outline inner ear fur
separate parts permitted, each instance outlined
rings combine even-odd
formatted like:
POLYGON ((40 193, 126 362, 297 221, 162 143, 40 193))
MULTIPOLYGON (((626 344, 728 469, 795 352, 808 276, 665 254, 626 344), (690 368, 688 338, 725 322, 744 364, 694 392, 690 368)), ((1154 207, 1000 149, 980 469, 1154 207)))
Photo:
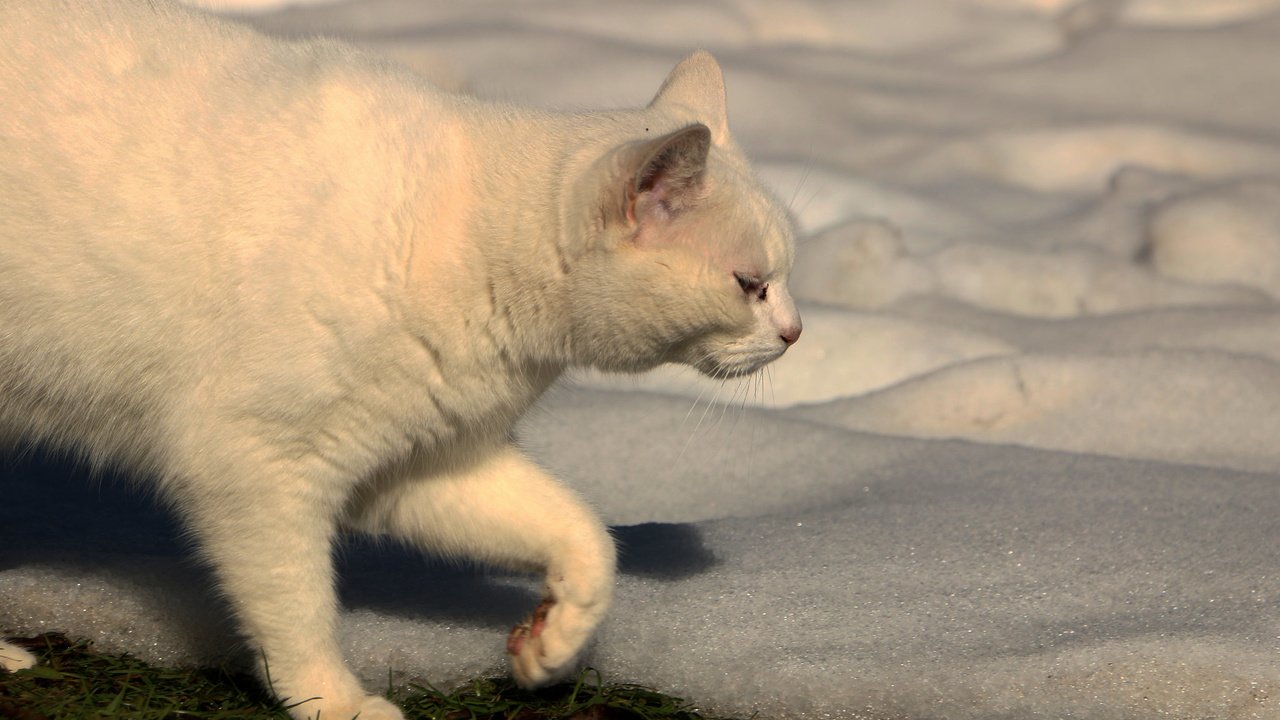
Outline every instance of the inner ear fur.
POLYGON ((626 193, 625 213, 628 223, 635 225, 643 224, 647 219, 665 220, 678 214, 696 202, 700 193, 711 143, 711 132, 707 126, 697 123, 652 140, 638 141, 630 147, 629 180, 626 193))

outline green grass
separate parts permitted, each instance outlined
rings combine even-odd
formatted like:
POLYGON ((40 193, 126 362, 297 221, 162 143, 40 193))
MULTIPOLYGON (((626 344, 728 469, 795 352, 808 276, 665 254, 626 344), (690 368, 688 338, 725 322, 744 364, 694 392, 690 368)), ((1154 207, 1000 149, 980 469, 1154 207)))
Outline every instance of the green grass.
MULTIPOLYGON (((70 640, 58 634, 47 634, 17 641, 41 658, 38 667, 9 674, 0 670, 0 718, 16 720, 96 720, 100 718, 243 720, 288 720, 285 709, 265 693, 253 677, 220 669, 171 669, 154 667, 128 656, 93 652, 89 642, 70 640)), ((506 678, 484 678, 448 693, 417 685, 392 689, 389 696, 405 709, 406 717, 437 720, 709 720, 680 699, 635 685, 604 683, 599 673, 587 668, 575 681, 532 692, 520 689, 506 678)))

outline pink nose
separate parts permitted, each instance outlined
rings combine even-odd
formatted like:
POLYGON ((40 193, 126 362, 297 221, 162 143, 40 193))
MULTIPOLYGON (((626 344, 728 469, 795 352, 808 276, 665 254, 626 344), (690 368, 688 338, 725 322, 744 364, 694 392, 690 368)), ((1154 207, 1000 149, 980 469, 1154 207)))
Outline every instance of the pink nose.
POLYGON ((793 345, 798 339, 802 330, 801 326, 797 325, 783 330, 780 335, 781 339, 789 346, 793 345))

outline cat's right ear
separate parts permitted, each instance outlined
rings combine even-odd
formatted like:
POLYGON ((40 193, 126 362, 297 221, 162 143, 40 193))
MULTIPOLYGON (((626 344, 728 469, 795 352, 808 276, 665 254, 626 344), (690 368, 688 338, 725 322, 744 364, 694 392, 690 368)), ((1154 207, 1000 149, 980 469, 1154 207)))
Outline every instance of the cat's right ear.
POLYGON ((627 182, 624 195, 623 214, 628 225, 638 229, 669 220, 697 202, 702 195, 706 163, 711 144, 711 132, 705 125, 695 124, 651 140, 634 142, 627 146, 624 152, 627 182))
POLYGON ((650 104, 651 108, 669 108, 706 125, 711 130, 712 138, 717 145, 726 146, 731 143, 727 119, 726 94, 723 73, 715 58, 708 52, 699 50, 684 58, 671 72, 650 104))

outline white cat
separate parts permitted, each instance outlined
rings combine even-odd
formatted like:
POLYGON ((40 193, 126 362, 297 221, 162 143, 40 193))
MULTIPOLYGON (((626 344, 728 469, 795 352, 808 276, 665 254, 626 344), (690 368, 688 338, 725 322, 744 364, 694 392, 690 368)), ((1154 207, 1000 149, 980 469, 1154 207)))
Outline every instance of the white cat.
MULTIPOLYGON (((719 378, 750 374, 781 355, 802 329, 786 285, 793 252, 790 218, 758 184, 727 128, 722 74, 711 55, 696 52, 677 66, 647 109, 556 115, 436 91, 414 76, 330 42, 279 42, 163 2, 8 0, 0 4, 0 436, 81 452, 94 464, 120 466, 154 479, 161 495, 176 508, 212 567, 250 645, 266 661, 278 696, 306 701, 291 711, 298 717, 399 719, 397 708, 362 689, 339 652, 331 543, 342 528, 390 536, 438 553, 545 572, 545 600, 507 640, 514 677, 536 686, 569 670, 610 604, 615 560, 610 534, 583 501, 525 458, 508 437, 513 422, 568 367, 636 371, 680 361, 719 378)), ((12 669, 31 659, 0 660, 12 669)))

